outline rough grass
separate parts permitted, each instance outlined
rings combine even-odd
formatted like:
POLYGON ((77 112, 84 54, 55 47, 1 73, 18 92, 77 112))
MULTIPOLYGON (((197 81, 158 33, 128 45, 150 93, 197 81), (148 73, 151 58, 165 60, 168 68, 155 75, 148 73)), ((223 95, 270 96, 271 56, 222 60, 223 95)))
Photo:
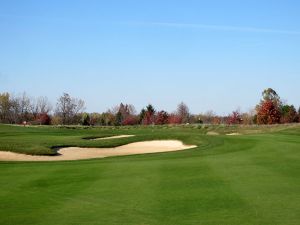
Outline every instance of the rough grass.
POLYGON ((115 146, 135 141, 159 139, 178 139, 187 144, 197 144, 198 148, 178 152, 116 157, 102 159, 67 162, 0 162, 0 224, 26 225, 47 224, 63 225, 74 224, 137 225, 221 225, 298 225, 300 220, 300 126, 248 127, 208 127, 188 126, 170 127, 166 126, 145 128, 141 127, 116 129, 98 128, 83 129, 82 127, 68 128, 40 127, 22 127, 2 125, 0 129, 0 149, 33 154, 52 154, 51 146, 115 146), (123 139, 92 141, 81 139, 85 137, 101 137, 120 134, 136 134, 137 136, 123 139), (246 134, 252 132, 252 135, 231 136, 221 135, 234 132, 246 134), (208 130, 222 134, 217 136, 206 136, 208 130))

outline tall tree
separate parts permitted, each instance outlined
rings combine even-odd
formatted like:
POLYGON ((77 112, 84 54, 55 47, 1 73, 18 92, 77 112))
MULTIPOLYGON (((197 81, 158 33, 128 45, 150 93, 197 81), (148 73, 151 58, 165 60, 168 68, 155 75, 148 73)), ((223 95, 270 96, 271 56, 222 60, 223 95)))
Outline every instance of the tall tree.
POLYGON ((182 102, 178 104, 177 108, 176 113, 181 119, 182 123, 188 123, 190 118, 190 114, 188 106, 183 102, 182 102))
POLYGON ((150 103, 146 108, 142 122, 142 124, 147 125, 154 124, 155 120, 155 110, 154 108, 150 103))
POLYGON ((52 110, 52 106, 47 97, 43 96, 41 96, 37 98, 35 105, 35 111, 37 114, 42 113, 47 113, 47 114, 52 110))
POLYGON ((229 115, 227 123, 230 124, 241 124, 243 120, 242 121, 241 112, 240 114, 239 110, 235 110, 237 111, 233 111, 232 114, 229 115))
POLYGON ((262 96, 262 101, 261 99, 259 106, 258 104, 256 108, 257 112, 257 123, 260 124, 271 124, 280 123, 281 113, 281 103, 279 95, 273 89, 269 88, 263 91, 262 96))
POLYGON ((257 108, 257 123, 260 124, 273 124, 280 123, 281 114, 278 106, 275 102, 268 100, 267 101, 263 101, 257 108))
POLYGON ((116 122, 115 120, 116 125, 121 125, 125 125, 125 124, 133 122, 132 119, 134 117, 136 110, 135 112, 135 107, 131 104, 125 104, 121 103, 119 106, 114 108, 116 112, 116 122), (124 124, 124 121, 126 121, 126 123, 124 124))
POLYGON ((3 123, 9 123, 10 121, 10 114, 11 106, 10 97, 9 93, 0 93, 0 122, 3 123))
POLYGON ((146 113, 146 110, 143 108, 139 114, 138 123, 141 124, 142 123, 146 113))
POLYGON ((279 96, 276 91, 271 88, 268 88, 264 90, 262 94, 263 100, 264 101, 271 101, 275 103, 279 106, 281 103, 280 97, 279 96))
POLYGON ((85 104, 83 100, 74 98, 69 95, 70 94, 64 93, 63 94, 59 99, 58 99, 56 107, 56 114, 60 116, 63 124, 71 124, 75 122, 76 118, 77 115, 84 110, 85 107, 84 106, 85 104))
POLYGON ((26 93, 27 92, 23 92, 19 99, 20 103, 21 117, 23 121, 29 121, 34 119, 33 117, 33 113, 34 107, 32 98, 29 97, 26 93))
POLYGON ((291 123, 298 122, 298 117, 297 112, 294 106, 292 105, 283 105, 281 108, 281 123, 291 123))
POLYGON ((157 112, 157 114, 155 120, 155 124, 161 125, 166 124, 169 122, 169 114, 166 112, 162 110, 162 111, 157 112))
POLYGON ((113 125, 118 126, 122 125, 123 117, 122 118, 122 114, 119 110, 119 113, 118 111, 115 117, 115 124, 113 125))

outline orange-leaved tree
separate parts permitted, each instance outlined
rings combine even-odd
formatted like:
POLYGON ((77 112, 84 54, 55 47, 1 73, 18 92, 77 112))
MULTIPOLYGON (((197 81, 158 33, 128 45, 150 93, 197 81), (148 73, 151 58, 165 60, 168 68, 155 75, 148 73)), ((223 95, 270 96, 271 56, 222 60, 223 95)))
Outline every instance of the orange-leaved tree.
POLYGON ((281 106, 282 104, 280 98, 276 92, 273 89, 269 88, 262 93, 263 98, 260 103, 256 108, 257 112, 257 123, 260 124, 273 124, 280 123, 281 113, 281 106))

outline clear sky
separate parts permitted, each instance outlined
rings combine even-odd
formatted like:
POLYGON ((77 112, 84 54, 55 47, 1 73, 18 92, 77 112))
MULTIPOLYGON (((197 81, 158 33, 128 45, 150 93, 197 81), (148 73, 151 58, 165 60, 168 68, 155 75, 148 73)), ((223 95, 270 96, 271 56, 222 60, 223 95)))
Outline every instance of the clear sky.
POLYGON ((157 109, 174 110, 180 101, 187 103, 193 113, 213 110, 220 114, 225 114, 239 107, 243 110, 248 110, 257 103, 264 88, 273 87, 283 99, 298 107, 300 103, 300 0, 211 0, 207 1, 195 0, 153 0, 149 1, 133 0, 52 0, 46 1, 0 0, 0 92, 8 91, 17 94, 25 91, 32 96, 47 96, 54 103, 63 92, 84 99, 87 105, 87 111, 103 111, 121 102, 134 104, 139 111, 145 104, 152 103, 157 109))

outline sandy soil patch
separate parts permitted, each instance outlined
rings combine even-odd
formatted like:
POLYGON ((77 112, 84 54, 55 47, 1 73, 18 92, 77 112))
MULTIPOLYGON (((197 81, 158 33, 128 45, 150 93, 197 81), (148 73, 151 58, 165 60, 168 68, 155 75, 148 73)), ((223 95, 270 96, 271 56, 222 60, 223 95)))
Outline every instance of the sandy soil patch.
POLYGON ((242 135, 239 133, 230 133, 225 135, 229 136, 233 136, 242 135))
POLYGON ((132 137, 136 135, 117 135, 119 136, 115 136, 100 138, 94 138, 89 140, 100 140, 115 139, 123 138, 132 137))
POLYGON ((85 148, 75 147, 61 148, 58 152, 59 155, 55 156, 37 156, 21 154, 17 153, 0 151, 0 161, 50 161, 73 160, 99 158, 114 156, 131 155, 152 153, 167 152, 183 150, 198 147, 193 145, 184 145, 181 141, 173 140, 166 140, 164 141, 152 141, 138 142, 125 145, 113 148, 85 148))
POLYGON ((213 135, 211 136, 218 135, 219 135, 219 133, 211 131, 210 131, 206 133, 208 134, 206 135, 213 135))

